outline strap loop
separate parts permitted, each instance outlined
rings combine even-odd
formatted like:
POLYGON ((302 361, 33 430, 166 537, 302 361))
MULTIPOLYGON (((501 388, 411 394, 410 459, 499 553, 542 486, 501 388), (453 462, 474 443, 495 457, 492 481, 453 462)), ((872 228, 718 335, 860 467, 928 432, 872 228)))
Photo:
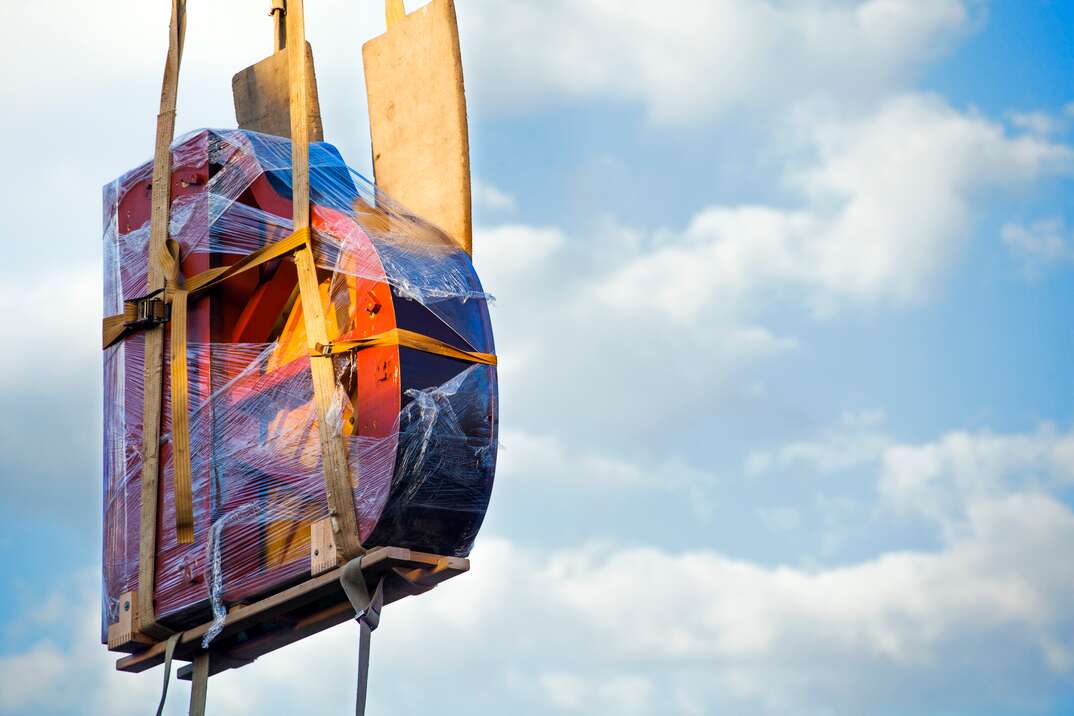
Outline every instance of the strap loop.
POLYGON ((172 664, 175 648, 183 633, 179 632, 174 634, 167 640, 165 652, 164 670, 162 690, 156 713, 156 716, 162 716, 167 696, 170 681, 172 664))

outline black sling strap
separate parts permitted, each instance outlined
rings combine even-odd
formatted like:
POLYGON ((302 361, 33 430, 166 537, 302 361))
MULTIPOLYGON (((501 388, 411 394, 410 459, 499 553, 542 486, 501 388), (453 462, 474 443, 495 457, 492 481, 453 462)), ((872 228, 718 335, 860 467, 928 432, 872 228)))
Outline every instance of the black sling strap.
POLYGON ((359 652, 356 697, 356 716, 364 716, 369 672, 371 634, 379 624, 384 598, 383 592, 384 578, 379 579, 371 596, 361 567, 362 557, 350 561, 344 566, 340 578, 341 584, 355 612, 355 617, 359 624, 359 652))

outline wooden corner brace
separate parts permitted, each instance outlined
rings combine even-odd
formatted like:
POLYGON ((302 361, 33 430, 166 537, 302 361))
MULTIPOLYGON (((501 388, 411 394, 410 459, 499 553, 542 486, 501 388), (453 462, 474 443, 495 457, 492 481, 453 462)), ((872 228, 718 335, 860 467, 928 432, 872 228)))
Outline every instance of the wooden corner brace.
POLYGON ((110 651, 132 653, 156 641, 140 633, 140 622, 137 609, 136 592, 132 591, 121 594, 118 604, 118 621, 109 625, 107 631, 107 646, 110 651))
POLYGON ((310 542, 311 576, 318 576, 339 566, 340 558, 334 537, 330 518, 324 518, 310 525, 311 537, 310 542))

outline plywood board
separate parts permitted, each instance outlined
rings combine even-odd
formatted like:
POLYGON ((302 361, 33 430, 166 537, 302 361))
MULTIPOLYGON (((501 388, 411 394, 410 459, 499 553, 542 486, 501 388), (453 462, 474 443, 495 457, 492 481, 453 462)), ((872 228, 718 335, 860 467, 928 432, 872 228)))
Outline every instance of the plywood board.
POLYGON ((472 247, 471 192, 467 120, 462 65, 453 0, 436 0, 406 16, 398 12, 398 4, 388 3, 389 31, 365 43, 363 51, 372 140, 374 170, 377 186, 404 207, 441 228, 469 253, 472 247))
MULTIPOLYGON (((237 123, 240 128, 283 137, 291 137, 289 78, 287 51, 283 50, 237 73, 233 78, 233 93, 237 123)), ((307 42, 307 96, 309 112, 309 141, 318 142, 324 140, 312 50, 307 42)))

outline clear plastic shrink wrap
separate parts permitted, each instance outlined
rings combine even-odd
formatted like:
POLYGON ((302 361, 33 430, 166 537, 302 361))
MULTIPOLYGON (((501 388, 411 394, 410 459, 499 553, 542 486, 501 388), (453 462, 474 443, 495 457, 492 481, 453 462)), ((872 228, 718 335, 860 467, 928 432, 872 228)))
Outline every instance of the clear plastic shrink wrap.
MULTIPOLYGON (((310 575, 310 524, 328 515, 306 335, 294 264, 288 255, 235 277, 190 302, 187 318, 187 354, 194 541, 181 545, 176 533, 168 341, 165 348, 155 598, 158 621, 178 629, 221 615, 229 604, 278 591, 310 575)), ((497 383, 494 366, 387 343, 333 356, 337 390, 329 418, 332 429, 344 437, 361 540, 365 546, 393 545, 446 555, 467 556, 482 521, 491 492, 496 456, 497 383)), ((311 216, 317 270, 330 342, 380 335, 397 328, 421 334, 463 351, 494 354, 486 297, 467 255, 439 231, 395 205, 345 164, 333 146, 320 142, 310 146, 311 216)), ((290 140, 239 130, 202 130, 174 143, 170 237, 178 243, 184 277, 229 264, 291 234, 290 140)), ((119 596, 138 587, 144 334, 136 330, 104 351, 104 532, 102 641, 108 624, 117 621, 119 596)), ((104 315, 123 314, 124 303, 146 295, 152 165, 146 163, 104 188, 104 315)))

